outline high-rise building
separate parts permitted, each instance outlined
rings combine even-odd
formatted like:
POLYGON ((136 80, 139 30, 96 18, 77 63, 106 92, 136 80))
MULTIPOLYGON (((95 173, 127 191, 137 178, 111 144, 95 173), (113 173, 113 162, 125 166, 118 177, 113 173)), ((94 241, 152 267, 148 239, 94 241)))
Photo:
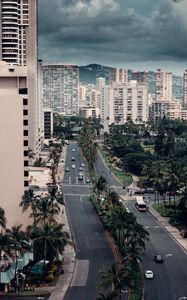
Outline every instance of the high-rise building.
POLYGON ((160 69, 157 69, 156 74, 156 101, 168 101, 168 102, 172 101, 172 73, 170 72, 164 72, 160 69))
POLYGON ((183 108, 186 109, 187 109, 187 71, 186 69, 183 75, 183 108))
MULTIPOLYGON (((133 122, 138 124, 139 123, 146 122, 148 118, 148 92, 147 85, 145 84, 141 84, 134 80, 130 80, 129 84, 123 85, 118 85, 114 87, 113 88, 113 96, 111 105, 113 106, 113 115, 114 123, 124 124, 125 123, 129 120, 133 121, 133 122)), ((112 116, 109 117, 112 118, 112 116)))
POLYGON ((109 73, 109 84, 112 85, 116 83, 119 84, 126 84, 128 81, 128 74, 127 70, 126 70, 122 68, 110 68, 109 73))
POLYGON ((78 115, 79 111, 79 69, 77 65, 72 65, 60 63, 55 64, 46 64, 42 65, 43 81, 43 104, 44 108, 50 108, 54 111, 59 112, 65 115, 78 115))
POLYGON ((131 75, 132 80, 136 80, 139 84, 140 83, 148 84, 148 72, 144 71, 135 71, 133 70, 131 74, 131 75))
POLYGON ((0 0, 0 58, 1 62, 0 71, 0 105, 1 107, 0 128, 7 128, 7 131, 0 130, 0 139, 3 145, 0 150, 0 156, 3 161, 1 162, 0 183, 0 191, 2 202, 0 200, 0 206, 5 206, 7 216, 9 224, 14 224, 16 219, 18 223, 24 222, 24 217, 19 206, 24 190, 28 188, 28 172, 27 168, 29 163, 29 151, 38 157, 40 150, 40 136, 41 132, 40 127, 38 89, 38 76, 39 72, 37 58, 37 0, 0 0))
POLYGON ((0 205, 5 211, 8 222, 8 225, 13 225, 16 220, 18 224, 23 223, 28 220, 28 216, 26 217, 21 212, 19 205, 25 190, 27 189, 29 184, 28 177, 29 154, 28 147, 28 136, 29 132, 28 123, 28 103, 29 101, 27 92, 28 90, 27 67, 11 66, 1 61, 0 66, 0 129, 0 138, 1 142, 0 153, 0 163, 1 167, 0 176, 0 205))
POLYGON ((37 32, 37 0, 0 0, 0 37, 1 41, 0 54, 0 59, 7 62, 9 64, 21 66, 27 66, 28 70, 28 83, 29 115, 29 149, 37 156, 40 150, 40 130, 39 121, 37 116, 38 108, 38 90, 37 86, 38 82, 37 77, 37 32))

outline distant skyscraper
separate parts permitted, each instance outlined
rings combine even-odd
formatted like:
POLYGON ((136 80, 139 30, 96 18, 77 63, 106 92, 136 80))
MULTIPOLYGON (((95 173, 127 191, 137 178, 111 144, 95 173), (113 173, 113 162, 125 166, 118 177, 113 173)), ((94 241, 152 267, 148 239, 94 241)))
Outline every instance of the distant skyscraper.
POLYGON ((156 73, 156 101, 172 101, 172 73, 170 72, 164 72, 160 70, 162 69, 158 69, 156 73))
POLYGON ((183 105, 184 109, 187 109, 187 71, 186 69, 183 75, 183 105))
POLYGON ((132 71, 132 80, 135 80, 139 83, 143 83, 148 84, 148 72, 144 71, 132 71))
POLYGON ((120 84, 126 84, 128 81, 128 74, 127 70, 120 68, 110 68, 109 73, 109 84, 111 85, 115 83, 120 84))
POLYGON ((44 108, 51 108, 55 111, 61 112, 65 115, 78 115, 79 111, 79 69, 77 65, 72 65, 60 63, 55 64, 45 64, 42 66, 43 80, 43 102, 44 108))

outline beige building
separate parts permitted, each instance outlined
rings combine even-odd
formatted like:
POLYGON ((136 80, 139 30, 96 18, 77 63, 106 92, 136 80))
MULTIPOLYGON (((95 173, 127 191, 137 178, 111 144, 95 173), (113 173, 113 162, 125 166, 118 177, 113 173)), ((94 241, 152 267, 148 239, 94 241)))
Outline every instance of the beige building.
POLYGON ((41 132, 40 127, 40 121, 38 117, 39 110, 38 93, 38 82, 37 78, 38 73, 37 58, 38 53, 37 52, 37 0, 0 0, 0 36, 1 40, 0 55, 0 59, 12 65, 27 66, 28 70, 28 81, 29 113, 29 147, 37 157, 41 149, 40 140, 40 136, 41 132))
POLYGON ((128 81, 128 74, 127 70, 126 70, 122 68, 110 68, 109 73, 109 83, 110 85, 117 84, 126 84, 128 81))
POLYGON ((39 103, 38 75, 40 74, 37 59, 37 0, 0 0, 0 58, 1 62, 0 71, 0 104, 1 108, 0 113, 0 123, 1 127, 0 138, 2 142, 2 146, 0 150, 1 163, 0 182, 0 190, 1 196, 0 205, 5 209, 8 221, 8 226, 18 223, 22 223, 27 224, 28 220, 22 213, 19 204, 24 193, 24 190, 28 188, 28 164, 29 166, 28 152, 31 151, 37 158, 41 149, 41 109, 39 103), (6 131, 1 130, 6 127, 6 131))
POLYGON ((187 71, 186 69, 183 75, 183 108, 186 109, 187 109, 187 71))
POLYGON ((157 69, 156 74, 156 101, 161 102, 159 101, 164 101, 171 102, 172 100, 172 73, 170 72, 164 72, 160 69, 157 69))
MULTIPOLYGON (((155 120, 155 119, 159 118, 163 118, 164 116, 171 120, 180 119, 182 118, 182 113, 181 104, 177 101, 168 102, 168 101, 155 101, 151 104, 150 109, 150 117, 155 120)), ((183 118, 184 116, 186 114, 183 114, 183 118)))
POLYGON ((1 168, 0 175, 0 205, 5 211, 9 226, 22 223, 27 224, 28 217, 25 214, 23 215, 19 206, 24 190, 27 189, 29 182, 28 166, 29 162, 28 153, 28 106, 29 100, 27 92, 28 88, 28 72, 27 67, 11 66, 1 61, 0 66, 0 138, 1 142, 0 155, 0 164, 1 168))

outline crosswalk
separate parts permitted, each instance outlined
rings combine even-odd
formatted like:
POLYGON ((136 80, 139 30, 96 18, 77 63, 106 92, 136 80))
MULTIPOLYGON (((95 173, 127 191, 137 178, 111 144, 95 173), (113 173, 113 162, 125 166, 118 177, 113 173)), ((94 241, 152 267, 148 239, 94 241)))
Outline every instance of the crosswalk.
POLYGON ((64 196, 72 196, 85 197, 89 197, 93 194, 92 193, 86 194, 72 193, 64 193, 64 196))

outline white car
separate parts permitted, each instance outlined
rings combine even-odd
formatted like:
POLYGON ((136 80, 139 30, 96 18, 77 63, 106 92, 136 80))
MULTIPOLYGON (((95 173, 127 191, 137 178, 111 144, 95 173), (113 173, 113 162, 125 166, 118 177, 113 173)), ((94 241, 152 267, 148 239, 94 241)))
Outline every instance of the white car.
POLYGON ((72 152, 75 152, 75 149, 73 147, 72 152))
POLYGON ((72 169, 76 169, 74 168, 76 167, 73 163, 72 168, 72 169))
POLYGON ((148 279, 153 279, 154 275, 152 270, 146 270, 144 276, 145 274, 145 278, 148 279))
POLYGON ((81 167, 85 167, 85 164, 83 163, 81 163, 81 167))

